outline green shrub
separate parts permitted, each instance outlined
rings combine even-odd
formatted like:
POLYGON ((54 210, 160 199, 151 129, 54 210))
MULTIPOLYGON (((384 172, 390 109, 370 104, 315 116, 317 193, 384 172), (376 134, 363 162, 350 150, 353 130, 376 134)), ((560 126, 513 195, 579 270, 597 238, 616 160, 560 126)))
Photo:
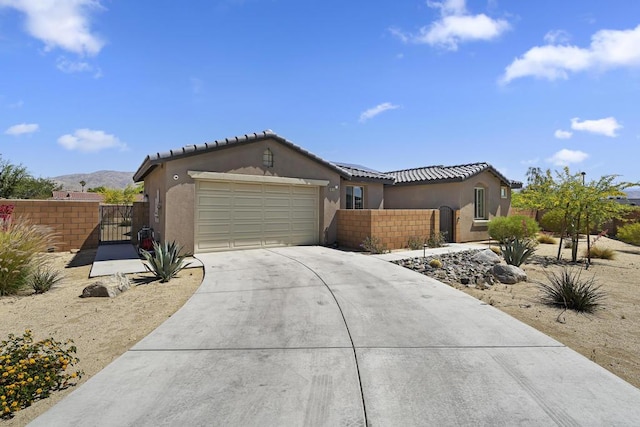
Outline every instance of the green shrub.
POLYGON ((624 242, 635 245, 640 245, 640 223, 634 223, 632 224, 628 224, 618 228, 617 233, 617 238, 624 242))
POLYGON ((431 259, 429 262, 429 266, 436 269, 442 267, 442 261, 438 259, 431 259))
POLYGON ((445 246, 446 242, 446 233, 444 233, 437 231, 435 231, 430 234, 431 235, 427 238, 426 243, 429 248, 436 248, 445 246))
POLYGON ((412 250, 424 249, 423 248, 423 247, 425 243, 425 239, 420 237, 414 236, 413 236, 408 239, 408 248, 412 250))
POLYGON ((58 271, 47 266, 42 265, 35 270, 28 279, 28 284, 32 287, 36 294, 41 294, 47 292, 55 285, 60 282, 63 278, 62 274, 58 271))
POLYGON ((572 272, 565 267, 560 273, 550 272, 546 274, 549 283, 547 284, 538 282, 537 284, 542 292, 540 299, 542 303, 549 305, 556 306, 581 312, 586 312, 591 313, 601 306, 601 300, 606 296, 596 284, 595 277, 585 281, 580 280, 580 275, 581 269, 577 269, 572 272))
POLYGON ((60 343, 51 338, 42 341, 34 342, 31 331, 27 330, 22 336, 9 335, 7 340, 0 343, 0 418, 11 418, 14 413, 31 405, 33 401, 49 397, 52 391, 61 390, 76 384, 83 374, 83 371, 67 372, 68 368, 77 363, 78 359, 74 356, 77 350, 70 340, 65 343, 60 343))
POLYGON ((590 258, 602 259, 611 260, 615 259, 615 251, 611 249, 607 248, 602 248, 598 246, 591 246, 590 250, 585 249, 583 255, 584 257, 588 257, 590 253, 590 258))
POLYGON ((538 243, 543 244, 556 244, 557 240, 551 235, 548 233, 546 233, 542 232, 544 233, 539 233, 536 238, 538 243))
POLYGON ((142 254, 149 265, 145 264, 146 270, 154 274, 157 279, 162 283, 166 283, 172 278, 176 276, 178 272, 187 267, 191 263, 184 263, 184 259, 189 255, 180 254, 182 247, 178 247, 175 241, 173 242, 160 244, 154 241, 153 248, 153 252, 142 250, 142 254))
POLYGON ((551 210, 543 214, 540 220, 540 226, 543 230, 556 233, 561 233, 562 231, 564 220, 564 213, 560 210, 551 210))
POLYGON ((385 246, 378 237, 369 237, 368 235, 360 245, 364 250, 373 254, 380 254, 387 252, 386 244, 385 246))
POLYGON ((21 218, 14 219, 0 230, 0 296, 15 294, 26 285, 31 272, 35 271, 43 262, 43 253, 50 247, 54 245, 56 235, 48 228, 32 224, 28 220, 21 218))
POLYGON ((535 241, 527 238, 515 238, 508 241, 504 241, 501 245, 502 254, 507 264, 510 265, 519 266, 526 262, 531 255, 535 252, 535 241))
POLYGON ((534 238, 539 231, 539 227, 535 220, 526 216, 516 215, 515 216, 503 217, 495 217, 489 222, 488 229, 489 236, 493 239, 499 241, 499 242, 511 240, 515 238, 521 239, 528 238, 534 238))

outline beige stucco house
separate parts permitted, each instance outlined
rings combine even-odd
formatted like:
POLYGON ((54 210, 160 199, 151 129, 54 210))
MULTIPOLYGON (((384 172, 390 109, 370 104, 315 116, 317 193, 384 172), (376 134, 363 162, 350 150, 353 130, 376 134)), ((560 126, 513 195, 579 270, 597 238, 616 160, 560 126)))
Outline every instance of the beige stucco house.
MULTIPOLYGON (((178 241, 189 253, 289 245, 332 244, 336 242, 338 209, 420 209, 444 204, 464 208, 464 221, 469 215, 467 197, 460 195, 455 200, 447 198, 441 203, 435 201, 434 188, 439 192, 441 188, 405 181, 401 172, 381 173, 360 166, 327 161, 309 152, 271 131, 267 131, 196 145, 189 145, 179 149, 148 155, 134 175, 134 182, 144 182, 145 195, 149 202, 149 225, 154 228, 157 238, 163 241, 178 241)), ((476 183, 485 187, 487 220, 496 215, 507 215, 510 193, 503 199, 494 195, 509 182, 490 167, 467 184, 442 187, 446 198, 453 191, 471 191, 472 196, 476 183)), ((470 239, 485 238, 471 230, 470 239)))
POLYGON ((337 165, 320 158, 270 131, 265 131, 199 145, 190 145, 179 149, 147 156, 134 175, 134 182, 144 181, 145 192, 149 201, 149 223, 161 240, 179 242, 189 252, 198 252, 289 245, 328 244, 335 242, 337 229, 336 212, 340 208, 383 209, 384 184, 392 181, 387 175, 366 172, 337 165))
POLYGON ((394 177, 394 184, 385 186, 385 208, 390 209, 441 209, 441 231, 455 230, 457 241, 468 242, 488 239, 488 223, 494 216, 508 216, 511 196, 511 189, 520 187, 521 183, 510 181, 488 163, 475 163, 455 166, 433 166, 388 172, 386 174, 394 177), (445 217, 446 211, 453 212, 452 217, 445 217))

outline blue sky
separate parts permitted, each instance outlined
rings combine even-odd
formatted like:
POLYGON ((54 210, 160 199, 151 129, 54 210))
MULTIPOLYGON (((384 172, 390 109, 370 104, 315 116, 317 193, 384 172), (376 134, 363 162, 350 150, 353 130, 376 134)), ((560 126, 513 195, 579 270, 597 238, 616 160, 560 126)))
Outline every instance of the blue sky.
POLYGON ((587 178, 618 173, 624 181, 640 181, 640 107, 640 2, 636 0, 525 1, 473 0, 390 0, 367 2, 278 0, 136 1, 99 0, 0 0, 0 154, 4 160, 25 165, 33 175, 46 177, 99 170, 135 171, 148 153, 269 129, 325 159, 360 164, 384 171, 431 165, 449 165, 487 161, 512 179, 523 180, 529 166, 587 172, 587 178))

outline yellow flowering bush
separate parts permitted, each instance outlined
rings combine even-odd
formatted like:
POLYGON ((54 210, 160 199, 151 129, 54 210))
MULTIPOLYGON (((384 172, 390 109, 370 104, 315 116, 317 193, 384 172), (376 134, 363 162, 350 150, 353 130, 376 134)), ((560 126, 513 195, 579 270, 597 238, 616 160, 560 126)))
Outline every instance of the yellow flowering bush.
POLYGON ((36 400, 48 397, 52 391, 61 390, 76 384, 82 375, 82 371, 70 372, 68 369, 79 361, 75 354, 77 350, 71 339, 64 343, 58 342, 51 338, 35 342, 29 329, 21 336, 10 334, 7 340, 0 343, 0 418, 10 418, 16 412, 29 406, 36 400))

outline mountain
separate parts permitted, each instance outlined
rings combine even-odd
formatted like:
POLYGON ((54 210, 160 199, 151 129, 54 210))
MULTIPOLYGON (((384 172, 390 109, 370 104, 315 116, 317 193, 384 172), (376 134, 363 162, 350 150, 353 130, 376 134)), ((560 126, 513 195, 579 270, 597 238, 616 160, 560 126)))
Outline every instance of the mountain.
POLYGON ((110 188, 124 188, 128 185, 133 185, 133 172, 110 171, 104 170, 91 173, 82 173, 65 175, 49 178, 63 186, 62 190, 77 191, 83 190, 80 181, 86 181, 85 191, 90 188, 102 186, 110 188))

